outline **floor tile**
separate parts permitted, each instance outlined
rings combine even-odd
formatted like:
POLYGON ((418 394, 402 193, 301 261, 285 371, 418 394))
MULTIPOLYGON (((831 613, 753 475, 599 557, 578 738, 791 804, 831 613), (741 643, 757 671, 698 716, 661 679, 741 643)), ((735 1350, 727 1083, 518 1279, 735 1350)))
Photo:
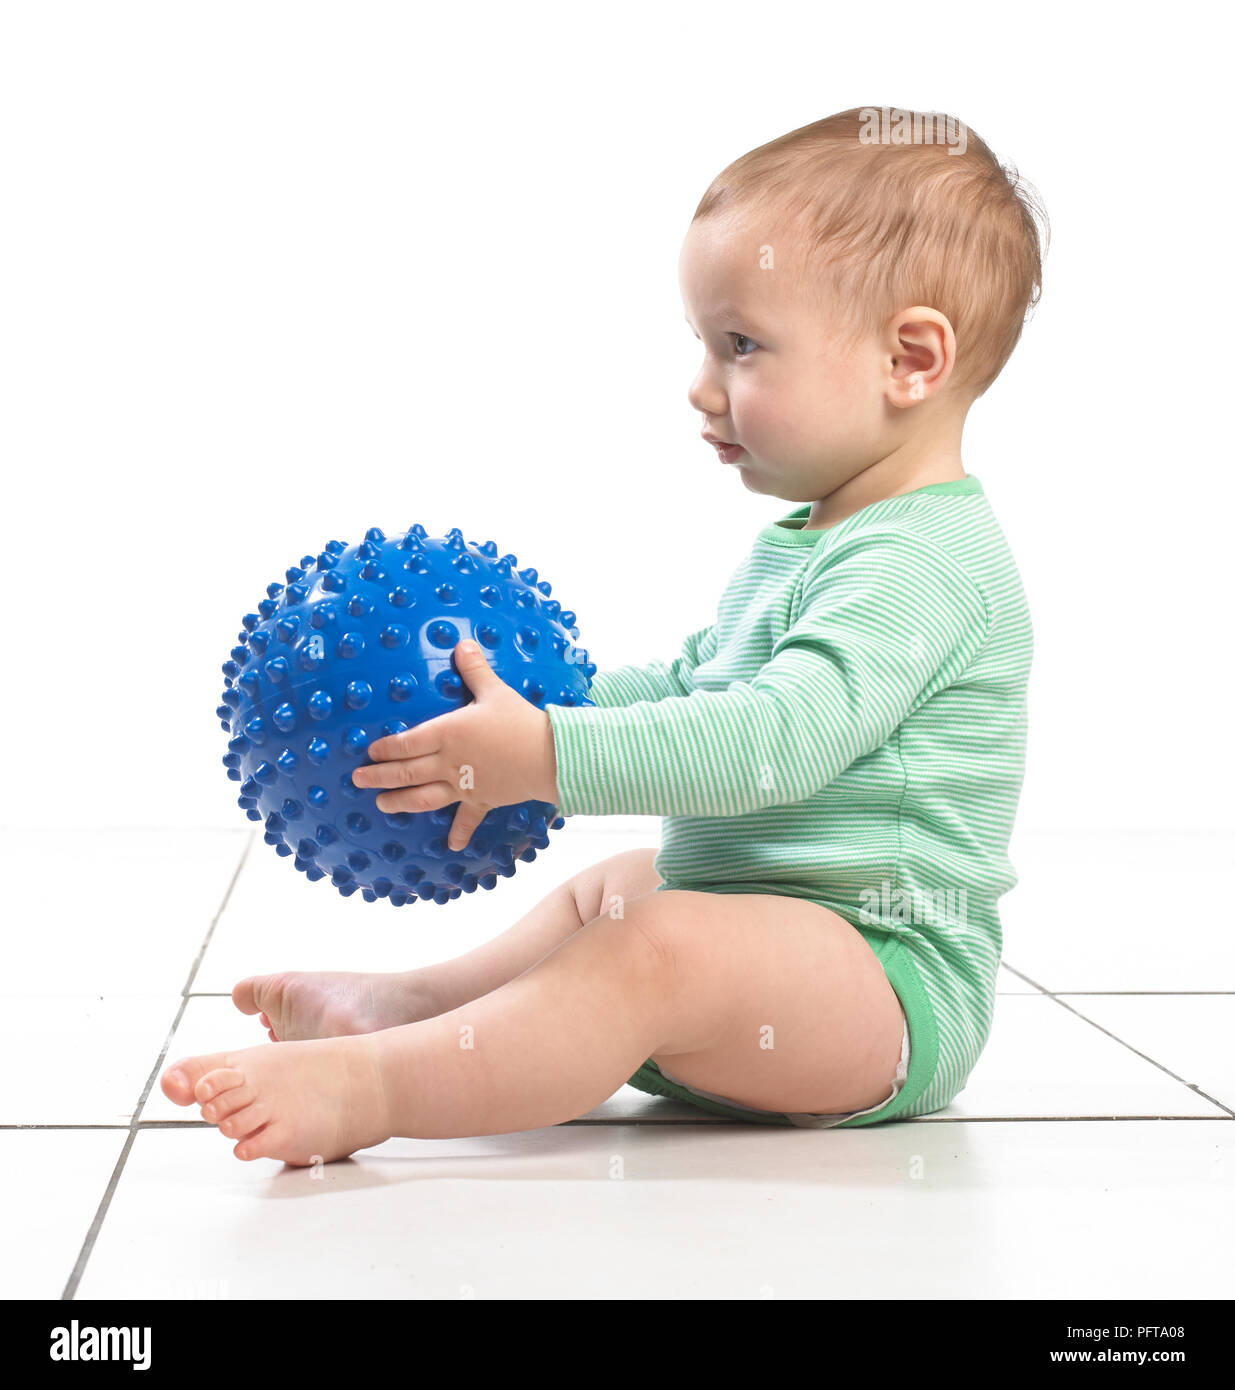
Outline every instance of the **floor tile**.
POLYGON ((0 1045, 8 1058, 21 1058, 21 1065, 8 1067, 0 1093, 0 1124, 128 1124, 179 1008, 181 999, 169 993, 165 996, 106 996, 0 997, 0 1045))
POLYGON ((1034 997, 1007 995, 997 997, 991 1036, 965 1087, 949 1106, 931 1115, 930 1119, 982 1118, 1222 1116, 1224 1111, 1045 995, 1034 997))
POLYGON ((1217 832, 1128 831, 1104 833, 1017 834, 1010 857, 1020 876, 1019 884, 1001 902, 1005 961, 1050 992, 1235 990, 1235 938, 1229 909, 1220 898, 1215 909, 1197 912, 1190 884, 1211 882, 1214 872, 1235 860, 1235 836, 1217 832), (1186 916, 1186 926, 1172 905, 1178 903, 1186 916))
POLYGON ((5 885, 7 922, 13 925, 0 936, 0 979, 11 993, 15 982, 29 983, 32 992, 86 995, 179 993, 225 896, 250 836, 248 831, 129 831, 69 832, 5 830, 0 836, 0 869, 5 885))
POLYGON ((1235 1237, 1235 1207, 1228 1200, 1235 1122, 1065 1122, 896 1126, 848 1131, 775 1130, 735 1127, 560 1126, 530 1133, 457 1141, 396 1141, 320 1169, 289 1169, 266 1159, 242 1165, 213 1129, 141 1130, 78 1291, 83 1298, 158 1298, 173 1280, 229 1298, 925 1298, 1224 1298, 1235 1293, 1228 1252, 1235 1237))
POLYGON ((0 1250, 0 1299, 60 1299, 127 1139, 128 1129, 72 1130, 0 1130, 0 1250))
MULTIPOLYGON (((1005 952, 991 1038, 965 1089, 947 1109, 912 1122, 847 1131, 804 1131, 744 1125, 625 1087, 577 1124, 478 1140, 396 1141, 317 1171, 236 1162, 229 1142, 153 1089, 79 1291, 80 1298, 504 1297, 933 1298, 1231 1297, 1235 1284, 1226 1255, 1235 1232, 1229 1175, 1235 1144, 1235 1076, 1229 1044, 1235 1012, 1235 992, 1235 935, 1221 912, 1189 916, 1186 949, 1161 913, 1180 885, 1230 860, 1231 838, 1213 834, 1150 833, 1018 836, 1012 856, 1022 883, 1004 902, 1005 952)), ((69 859, 59 832, 5 832, 0 841, 13 925, 0 943, 2 1045, 25 1062, 0 1090, 0 1125, 125 1125, 159 1056, 191 975, 193 991, 165 1058, 265 1044, 261 1025, 234 1010, 229 989, 244 975, 279 969, 401 970, 459 954, 497 935, 583 866, 660 837, 655 818, 574 818, 543 855, 490 892, 400 911, 308 883, 246 830, 76 833, 69 859), (252 847, 200 963, 197 959, 248 844, 252 847)), ((0 1297, 58 1297, 68 1278, 127 1137, 125 1128, 0 1128, 0 1236, 6 1250, 0 1297)))
POLYGON ((1059 996, 1068 1005, 1147 1056, 1230 1109, 1235 1111, 1235 995, 1162 995, 1070 994, 1059 996))
POLYGON ((1039 995, 1043 992, 1036 986, 1022 978, 1014 969, 1005 964, 1001 964, 996 977, 996 994, 1014 994, 1039 995))

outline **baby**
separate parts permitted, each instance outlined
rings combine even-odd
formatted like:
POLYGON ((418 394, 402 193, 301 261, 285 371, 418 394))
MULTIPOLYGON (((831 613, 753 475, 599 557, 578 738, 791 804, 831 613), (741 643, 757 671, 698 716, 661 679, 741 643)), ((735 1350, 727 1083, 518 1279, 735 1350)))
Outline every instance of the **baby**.
POLYGON ((568 815, 626 813, 665 816, 661 848, 623 852, 572 877, 495 940, 454 960, 397 975, 285 974, 244 979, 232 993, 239 1010, 259 1016, 275 1045, 180 1060, 162 1074, 163 1092, 219 1127, 240 1159, 328 1162, 396 1136, 472 1137, 559 1124, 592 1110, 625 1083, 740 1120, 781 1125, 850 1127, 937 1112, 962 1089, 988 1037, 1002 937, 996 901, 1016 880, 1006 853, 1022 779, 1032 629, 1016 567, 978 479, 963 469, 960 440, 968 409, 998 376, 1040 291, 1041 256, 1034 199, 971 130, 963 142, 930 140, 933 116, 901 112, 893 129, 855 108, 794 131, 741 157, 716 178, 697 208, 680 256, 685 318, 704 351, 689 397, 707 443, 750 491, 796 504, 762 525, 720 599, 715 623, 687 637, 674 660, 599 672, 591 692, 596 707, 532 706, 463 641, 453 657, 475 700, 457 711, 374 743, 354 778, 389 813, 458 805, 448 843, 457 852, 491 807, 539 798, 568 815))

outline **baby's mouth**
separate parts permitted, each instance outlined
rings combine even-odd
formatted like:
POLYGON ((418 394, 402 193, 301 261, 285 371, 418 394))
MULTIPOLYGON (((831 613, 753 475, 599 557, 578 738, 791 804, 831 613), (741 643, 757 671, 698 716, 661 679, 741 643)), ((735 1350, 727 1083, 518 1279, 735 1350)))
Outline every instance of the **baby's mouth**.
POLYGON ((743 447, 737 444, 719 439, 705 432, 701 437, 715 448, 722 463, 733 463, 744 451, 743 447))

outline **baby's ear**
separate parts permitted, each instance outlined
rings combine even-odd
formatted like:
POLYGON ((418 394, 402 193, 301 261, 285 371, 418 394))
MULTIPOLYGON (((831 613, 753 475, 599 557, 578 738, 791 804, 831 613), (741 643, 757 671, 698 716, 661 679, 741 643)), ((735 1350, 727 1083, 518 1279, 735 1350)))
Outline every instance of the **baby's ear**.
POLYGON ((955 337, 949 320, 937 311, 924 306, 915 306, 896 315, 888 326, 886 395, 897 408, 907 408, 926 399, 938 391, 950 375, 954 364, 956 349, 955 337))

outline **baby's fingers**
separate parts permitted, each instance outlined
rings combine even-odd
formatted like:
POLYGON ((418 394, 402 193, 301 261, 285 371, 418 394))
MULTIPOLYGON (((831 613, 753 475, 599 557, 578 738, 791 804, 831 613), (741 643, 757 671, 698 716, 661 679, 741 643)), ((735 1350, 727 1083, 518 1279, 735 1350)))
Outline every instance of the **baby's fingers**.
POLYGON ((434 770, 432 758, 428 756, 408 759, 375 763, 356 768, 351 776, 356 787, 385 789, 413 786, 437 780, 439 774, 434 770))
POLYGON ((432 753, 439 747, 441 740, 440 731, 433 728, 439 719, 451 717, 447 715, 426 721, 418 726, 379 738, 370 743, 367 750, 369 758, 377 762, 392 760, 404 760, 432 753))
POLYGON ((416 813, 434 810, 449 805, 458 800, 458 792, 445 782, 435 782, 430 784, 383 792, 377 797, 376 804, 379 811, 388 814, 403 812, 416 813))
POLYGON ((467 803, 461 803, 452 823, 447 842, 449 850, 459 852, 466 848, 475 830, 481 823, 490 808, 467 803))

